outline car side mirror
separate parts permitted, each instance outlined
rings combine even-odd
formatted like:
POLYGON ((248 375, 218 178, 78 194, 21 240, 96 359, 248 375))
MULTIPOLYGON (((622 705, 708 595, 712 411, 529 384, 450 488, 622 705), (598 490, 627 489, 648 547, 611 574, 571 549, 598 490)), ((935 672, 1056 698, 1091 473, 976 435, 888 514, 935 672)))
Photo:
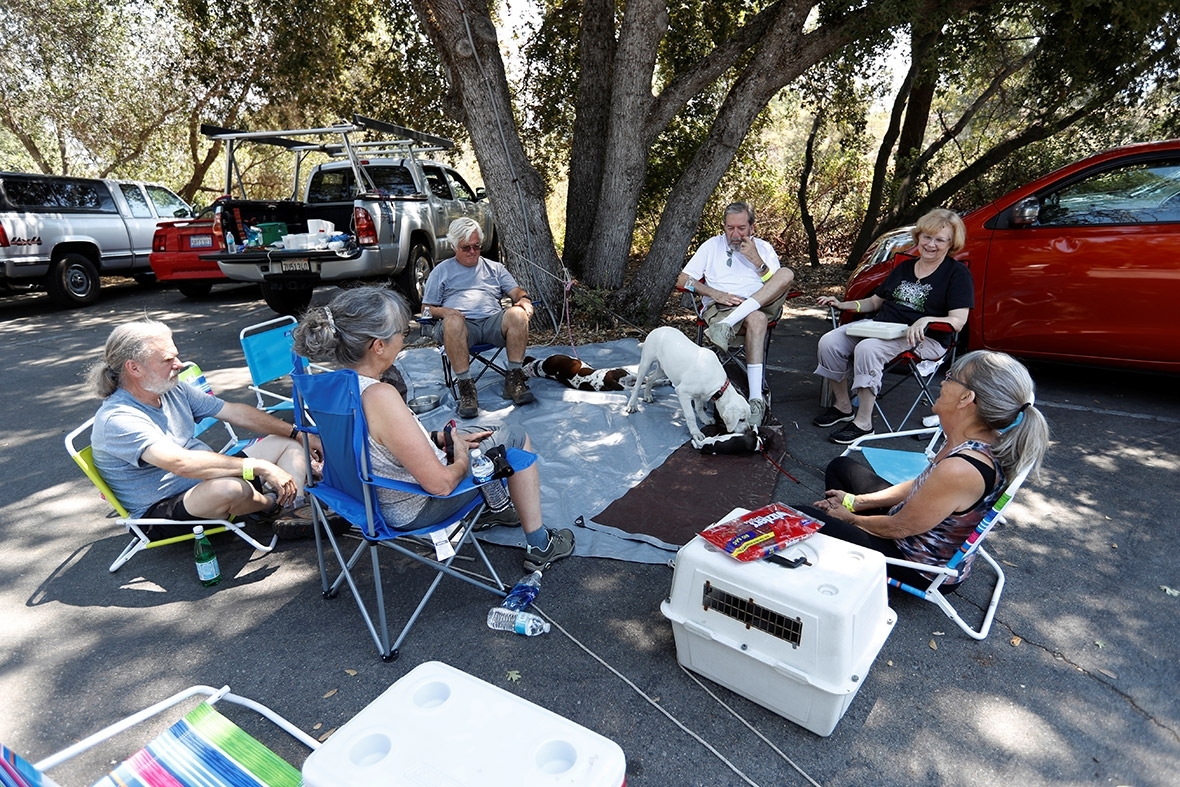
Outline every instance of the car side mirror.
POLYGON ((475 200, 480 201, 487 198, 487 194, 485 187, 479 187, 475 189, 475 200))
POLYGON ((1029 197, 1015 204, 1011 210, 1011 216, 1013 225, 1018 226, 1030 226, 1038 221, 1040 209, 1040 201, 1035 197, 1029 197))

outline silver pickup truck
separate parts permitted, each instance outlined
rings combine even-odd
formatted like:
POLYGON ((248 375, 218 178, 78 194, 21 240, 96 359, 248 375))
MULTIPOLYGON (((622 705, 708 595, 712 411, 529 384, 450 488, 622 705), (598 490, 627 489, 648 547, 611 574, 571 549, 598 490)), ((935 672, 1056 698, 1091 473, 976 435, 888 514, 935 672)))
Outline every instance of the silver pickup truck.
POLYGON ((174 193, 161 185, 136 182, 8 172, 0 172, 0 288, 12 293, 33 287, 43 287, 57 306, 69 308, 89 304, 98 298, 101 276, 128 276, 145 281, 155 281, 148 259, 156 225, 160 220, 194 216, 193 209, 174 193))
POLYGON ((240 143, 251 142, 284 147, 295 153, 294 185, 301 182, 300 169, 307 156, 316 153, 329 159, 312 167, 300 199, 268 200, 218 199, 214 231, 227 239, 227 251, 201 256, 215 261, 229 279, 260 283, 266 303, 276 312, 295 315, 307 308, 316 285, 344 280, 378 279, 390 282, 405 294, 415 309, 419 306, 427 277, 436 262, 455 253, 445 234, 452 220, 466 215, 480 223, 485 232, 484 255, 494 259, 499 251, 492 212, 482 189, 472 189, 457 171, 446 165, 420 157, 424 153, 452 148, 454 142, 357 116, 352 121, 324 128, 263 132, 242 132, 205 127, 205 135, 227 142, 227 194, 234 184, 242 192, 235 156, 240 143), (349 236, 342 247, 331 249, 241 246, 252 227, 280 225, 291 235, 308 233, 309 222, 331 222, 335 232, 349 236), (369 142, 358 139, 366 129, 399 135, 398 139, 369 142))

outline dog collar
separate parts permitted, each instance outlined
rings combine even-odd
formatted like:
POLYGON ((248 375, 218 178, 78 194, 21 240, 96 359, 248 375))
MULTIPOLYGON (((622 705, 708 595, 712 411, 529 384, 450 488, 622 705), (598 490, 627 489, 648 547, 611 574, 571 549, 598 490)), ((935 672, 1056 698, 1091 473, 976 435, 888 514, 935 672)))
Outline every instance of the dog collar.
POLYGON ((727 378, 721 388, 711 397, 710 401, 717 401, 726 391, 730 384, 730 380, 727 378))

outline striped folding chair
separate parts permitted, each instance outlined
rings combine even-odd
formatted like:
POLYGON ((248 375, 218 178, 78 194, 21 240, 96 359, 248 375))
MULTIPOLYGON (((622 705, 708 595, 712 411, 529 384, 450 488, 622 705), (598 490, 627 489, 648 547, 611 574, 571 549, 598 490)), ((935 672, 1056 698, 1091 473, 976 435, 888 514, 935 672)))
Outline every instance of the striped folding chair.
POLYGON ((207 686, 194 686, 103 729, 62 751, 31 764, 6 748, 0 746, 0 785, 16 787, 56 787, 56 783, 45 772, 194 696, 204 695, 208 697, 160 735, 95 783, 93 787, 124 787, 129 784, 153 787, 300 787, 300 771, 217 711, 215 704, 222 701, 247 707, 265 717, 314 752, 320 744, 290 722, 260 703, 231 693, 228 686, 217 689, 207 686))

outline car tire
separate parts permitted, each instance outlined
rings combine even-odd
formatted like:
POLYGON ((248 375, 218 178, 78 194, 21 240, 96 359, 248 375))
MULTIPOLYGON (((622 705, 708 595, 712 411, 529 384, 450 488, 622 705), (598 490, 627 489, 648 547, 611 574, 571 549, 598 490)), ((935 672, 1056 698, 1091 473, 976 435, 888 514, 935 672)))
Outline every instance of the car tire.
POLYGON ((77 253, 66 253, 52 263, 46 282, 46 288, 50 298, 55 305, 62 308, 74 308, 90 304, 97 300, 101 284, 100 278, 95 266, 87 257, 77 253))
POLYGON ((500 261, 500 243, 498 233, 493 229, 492 239, 487 252, 483 254, 484 258, 496 261, 500 261))
POLYGON ((212 283, 208 282, 186 282, 177 284, 178 291, 185 297, 191 299, 197 299, 208 296, 212 289, 212 283))
POLYGON ((434 262, 430 251, 424 243, 415 243, 411 248, 407 264, 397 279, 396 286, 406 297, 412 313, 417 313, 421 306, 427 280, 434 266, 434 262))
POLYGON ((313 287, 286 288, 263 281, 261 285, 263 299, 272 310, 281 315, 300 316, 310 305, 313 293, 313 287))

